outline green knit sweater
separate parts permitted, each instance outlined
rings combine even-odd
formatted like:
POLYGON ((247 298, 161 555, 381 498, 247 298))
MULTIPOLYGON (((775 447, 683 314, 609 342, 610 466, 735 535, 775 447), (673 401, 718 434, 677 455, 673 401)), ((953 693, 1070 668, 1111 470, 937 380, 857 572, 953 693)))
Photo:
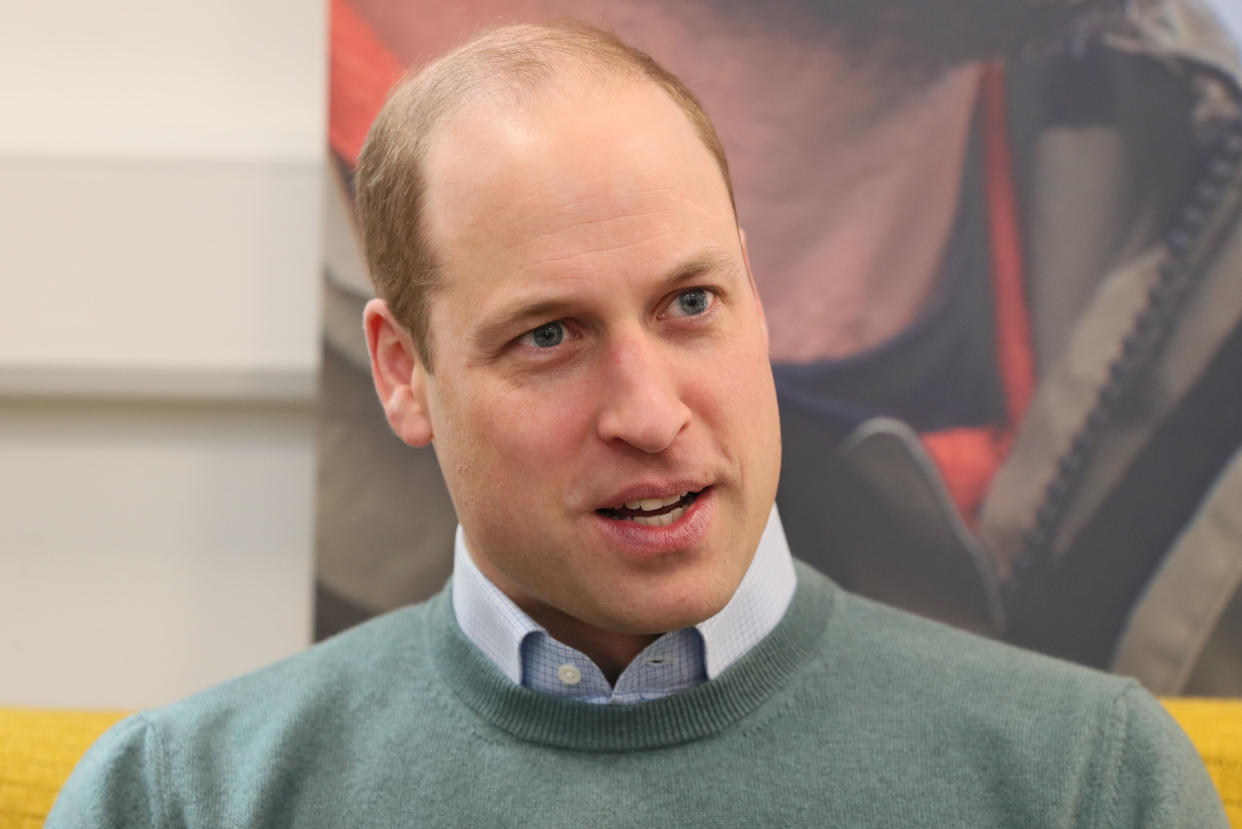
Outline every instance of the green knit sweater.
POLYGON ((512 684, 460 633, 446 592, 422 605, 392 613, 277 664, 165 708, 133 716, 114 727, 86 754, 55 805, 47 827, 158 827, 663 826, 1020 827, 1227 826, 1218 798, 1192 746, 1155 700, 1135 684, 1008 648, 848 595, 809 568, 799 565, 799 587, 786 616, 767 638, 715 680, 660 700, 627 706, 600 706, 531 692, 512 684))

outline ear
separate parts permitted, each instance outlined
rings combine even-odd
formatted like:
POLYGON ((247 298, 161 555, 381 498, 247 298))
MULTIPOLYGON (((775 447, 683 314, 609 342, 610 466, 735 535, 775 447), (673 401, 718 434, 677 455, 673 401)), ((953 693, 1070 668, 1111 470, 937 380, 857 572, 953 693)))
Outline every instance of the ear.
POLYGON ((752 273, 746 242, 745 230, 739 226, 738 230, 740 247, 755 301, 760 325, 764 335, 765 343, 768 343, 770 349, 770 338, 762 302, 752 273))
POLYGON ((425 370, 409 331, 397 321, 384 300, 372 299, 365 305, 363 317, 364 331, 370 356, 374 385, 388 421, 395 434, 410 446, 424 446, 432 440, 432 427, 427 404, 427 379, 425 370))

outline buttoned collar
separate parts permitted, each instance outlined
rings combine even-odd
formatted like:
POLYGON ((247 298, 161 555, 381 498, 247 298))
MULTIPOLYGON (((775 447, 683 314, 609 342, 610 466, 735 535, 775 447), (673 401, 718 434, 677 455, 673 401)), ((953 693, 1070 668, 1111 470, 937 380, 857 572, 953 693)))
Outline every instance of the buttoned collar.
POLYGON ((774 505, 752 562, 733 596, 720 612, 692 627, 664 634, 640 653, 618 678, 615 688, 609 685, 593 662, 584 654, 554 639, 482 574, 468 552, 460 525, 456 531, 451 603, 461 631, 513 682, 533 689, 594 702, 627 703, 657 698, 718 676, 770 632, 784 614, 796 587, 796 575, 778 513, 774 505))

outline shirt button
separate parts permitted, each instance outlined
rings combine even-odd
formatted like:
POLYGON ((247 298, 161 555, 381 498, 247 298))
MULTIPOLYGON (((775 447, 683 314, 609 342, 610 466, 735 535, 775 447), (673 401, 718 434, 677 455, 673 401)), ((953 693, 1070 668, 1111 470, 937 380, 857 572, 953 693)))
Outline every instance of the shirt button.
POLYGON ((581 680, 582 676, 579 668, 571 664, 565 664, 558 667, 557 674, 560 681, 566 685, 577 685, 581 680))

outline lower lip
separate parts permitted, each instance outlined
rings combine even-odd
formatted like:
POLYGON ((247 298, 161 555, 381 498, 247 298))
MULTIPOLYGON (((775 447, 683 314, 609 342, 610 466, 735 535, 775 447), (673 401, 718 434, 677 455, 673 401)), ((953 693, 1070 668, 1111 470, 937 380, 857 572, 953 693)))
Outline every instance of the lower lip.
POLYGON ((610 518, 596 513, 593 517, 612 543, 628 555, 638 558, 654 558, 685 550, 699 543, 706 536, 714 506, 714 488, 707 488, 700 493, 677 520, 666 526, 647 526, 628 520, 610 518))

